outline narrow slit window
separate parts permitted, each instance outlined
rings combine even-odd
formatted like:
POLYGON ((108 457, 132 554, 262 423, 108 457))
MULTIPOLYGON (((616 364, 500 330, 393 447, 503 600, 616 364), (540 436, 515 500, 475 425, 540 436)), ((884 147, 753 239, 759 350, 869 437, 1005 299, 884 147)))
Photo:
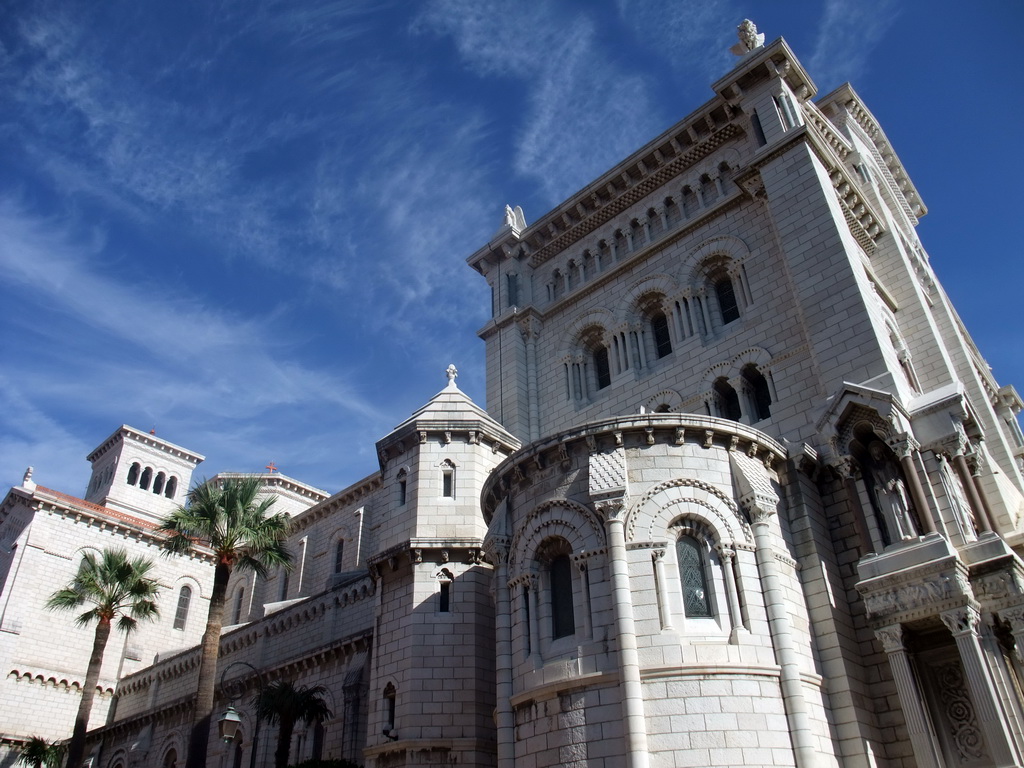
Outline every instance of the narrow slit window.
POLYGON ((672 346, 667 318, 663 312, 657 312, 652 316, 650 321, 652 333, 654 339, 656 352, 658 359, 663 358, 672 352, 672 346))
POLYGON ((712 616, 707 583, 705 558, 698 541, 690 536, 682 536, 677 540, 676 549, 680 579, 682 585, 684 612, 688 618, 707 618, 712 616))
POLYGON ((439 612, 444 613, 450 613, 451 581, 441 581, 439 585, 439 612))
POLYGON ((239 587, 235 595, 235 600, 233 612, 233 617, 232 624, 238 624, 241 622, 244 599, 244 587, 239 587))
POLYGON ((179 594, 173 626, 174 630, 183 630, 186 624, 190 605, 192 591, 190 587, 186 585, 181 587, 179 594))
POLYGON ((724 277, 715 282, 714 287, 720 310, 723 324, 728 324, 736 320, 740 317, 739 309, 732 281, 729 277, 724 277))
POLYGON ((455 498, 455 466, 447 461, 442 466, 442 496, 446 498, 455 498))
POLYGON ((610 385, 611 379, 608 348, 603 346, 597 349, 594 353, 594 367, 598 390, 604 389, 610 385))
POLYGON ((550 575, 552 638, 557 639, 575 634, 575 622, 573 601, 572 566, 570 559, 567 555, 561 555, 552 560, 550 566, 550 575))
POLYGON ((334 573, 341 573, 343 569, 344 549, 344 539, 339 539, 336 544, 335 552, 334 573))

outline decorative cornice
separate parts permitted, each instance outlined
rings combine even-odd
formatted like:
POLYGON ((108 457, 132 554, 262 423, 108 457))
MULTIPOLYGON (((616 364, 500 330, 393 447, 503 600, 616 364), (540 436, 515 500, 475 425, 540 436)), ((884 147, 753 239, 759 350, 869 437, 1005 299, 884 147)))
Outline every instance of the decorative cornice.
MULTIPOLYGON (((728 140, 740 135, 742 131, 736 123, 728 123, 651 174, 630 186, 607 203, 593 211, 590 215, 549 239, 545 236, 543 245, 532 253, 529 260, 530 266, 535 268, 566 248, 592 232, 693 165, 719 148, 728 140)), ((527 229, 526 239, 538 236, 527 229)), ((536 226, 550 223, 548 219, 542 219, 536 226)))

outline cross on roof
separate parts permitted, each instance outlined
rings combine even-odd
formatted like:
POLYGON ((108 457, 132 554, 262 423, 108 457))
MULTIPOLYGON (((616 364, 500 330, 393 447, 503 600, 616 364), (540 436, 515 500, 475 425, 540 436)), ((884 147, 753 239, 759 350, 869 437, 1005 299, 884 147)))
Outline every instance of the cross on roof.
POLYGON ((267 465, 266 464, 266 469, 271 473, 277 472, 278 468, 275 463, 272 461, 267 465))

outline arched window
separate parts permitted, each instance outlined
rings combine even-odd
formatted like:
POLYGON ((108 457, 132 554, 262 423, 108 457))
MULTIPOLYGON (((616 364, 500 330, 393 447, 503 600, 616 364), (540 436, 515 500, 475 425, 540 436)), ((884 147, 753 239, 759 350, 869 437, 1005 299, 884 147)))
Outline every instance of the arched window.
POLYGON ((736 421, 740 420, 742 415, 738 396, 735 390, 729 383, 725 377, 719 377, 714 383, 713 388, 714 398, 718 416, 736 421))
POLYGON ((770 408, 771 400, 771 395, 768 383, 765 377, 754 364, 748 364, 741 370, 741 375, 745 383, 753 422, 758 422, 771 416, 770 408))
POLYGON ((672 347, 667 318, 664 312, 658 311, 651 315, 650 320, 650 324, 655 347, 656 354, 659 359, 664 357, 672 352, 672 347))
POLYGON ((593 352, 593 360, 596 379, 597 389, 600 390, 610 386, 611 381, 611 377, 608 348, 605 346, 600 346, 593 352))
POLYGON ((165 474, 159 471, 153 484, 152 492, 158 495, 162 493, 164 489, 166 478, 165 474))
POLYGON ((344 538, 339 538, 336 544, 335 548, 334 569, 334 573, 341 573, 343 569, 344 543, 345 545, 344 538))
POLYGON ((151 468, 146 467, 141 474, 141 480, 138 486, 143 490, 149 490, 152 479, 153 472, 151 468))
POLYGON ((165 497, 172 500, 175 496, 177 487, 177 481, 176 477, 172 476, 168 479, 164 492, 165 497))
POLYGON ((173 628, 177 630, 183 630, 186 624, 189 610, 192 593, 191 588, 186 585, 181 587, 179 594, 174 621, 173 622, 173 628))
POLYGON ((243 751, 241 733, 239 730, 237 737, 237 740, 234 746, 232 768, 243 768, 243 751))
POLYGON ((549 565, 551 608, 551 619, 552 639, 557 639, 575 634, 575 624, 572 577, 572 564, 568 555, 559 555, 552 560, 549 565))
POLYGON ((237 590, 235 594, 234 606, 233 611, 232 624, 237 624, 241 623, 244 599, 244 587, 240 586, 237 590))
POLYGON ((446 498, 455 498, 455 466, 451 461, 446 459, 441 465, 441 484, 442 496, 446 498))
POLYGON ((160 768, 177 768, 177 755, 176 751, 172 746, 165 755, 160 768))
POLYGON ((717 278, 714 283, 714 289, 718 303, 723 325, 728 324, 740 318, 739 306, 736 297, 732 280, 726 274, 717 278))
POLYGON ((136 462, 131 465, 128 473, 127 482, 130 485, 136 485, 138 481, 140 473, 140 464, 136 462))
POLYGON ((707 570, 707 561, 700 543, 693 536, 683 535, 676 541, 676 551, 680 580, 682 586, 684 613, 689 618, 712 618, 711 602, 708 589, 707 570))
POLYGON ((398 503, 404 506, 407 502, 407 473, 405 469, 399 471, 397 476, 399 496, 398 503))
POLYGON ((384 735, 390 736, 396 725, 396 691, 395 687, 392 683, 388 683, 383 692, 384 735))

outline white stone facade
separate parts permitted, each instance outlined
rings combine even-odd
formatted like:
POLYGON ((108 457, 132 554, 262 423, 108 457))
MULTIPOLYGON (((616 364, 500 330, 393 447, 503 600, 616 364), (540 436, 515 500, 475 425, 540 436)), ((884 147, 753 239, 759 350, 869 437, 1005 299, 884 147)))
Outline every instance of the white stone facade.
MULTIPOLYGON (((848 85, 820 98, 784 40, 765 45, 747 28, 736 68, 712 86, 716 97, 532 225, 511 206, 497 235, 468 260, 494 290, 494 317, 479 333, 487 344, 488 412, 459 392, 450 368, 448 386, 377 444, 381 470, 329 497, 288 477, 263 476, 293 516, 289 542, 296 568, 259 580, 238 572, 230 583, 220 665, 243 720, 241 737, 229 746, 211 738, 211 765, 247 765, 256 726, 249 703, 260 676, 325 685, 334 717, 319 728, 297 729, 291 758, 339 757, 376 767, 455 764, 497 768, 739 766, 927 768, 1024 765, 1021 681, 1024 644, 1023 487, 1017 393, 996 384, 933 274, 914 227, 926 209, 875 119, 848 85)), ((120 669, 116 711, 90 737, 94 766, 171 765, 185 752, 198 650, 170 645, 163 634, 151 646, 182 651, 120 669)), ((124 458, 108 473, 102 447, 90 460, 116 482, 91 489, 109 507, 156 513, 134 497, 124 462, 175 471, 162 457, 194 462, 201 457, 124 427, 104 445, 124 458)), ((49 511, 56 495, 23 488, 9 494, 0 534, 6 553, 29 513, 54 519, 49 537, 74 539, 78 518, 49 511)), ((264 724, 256 751, 259 764, 270 763, 274 732, 264 724)), ((32 603, 11 598, 11 565, 1 598, 32 616, 32 603)), ((10 742, 25 737, 27 725, 0 720, 10 742)))

